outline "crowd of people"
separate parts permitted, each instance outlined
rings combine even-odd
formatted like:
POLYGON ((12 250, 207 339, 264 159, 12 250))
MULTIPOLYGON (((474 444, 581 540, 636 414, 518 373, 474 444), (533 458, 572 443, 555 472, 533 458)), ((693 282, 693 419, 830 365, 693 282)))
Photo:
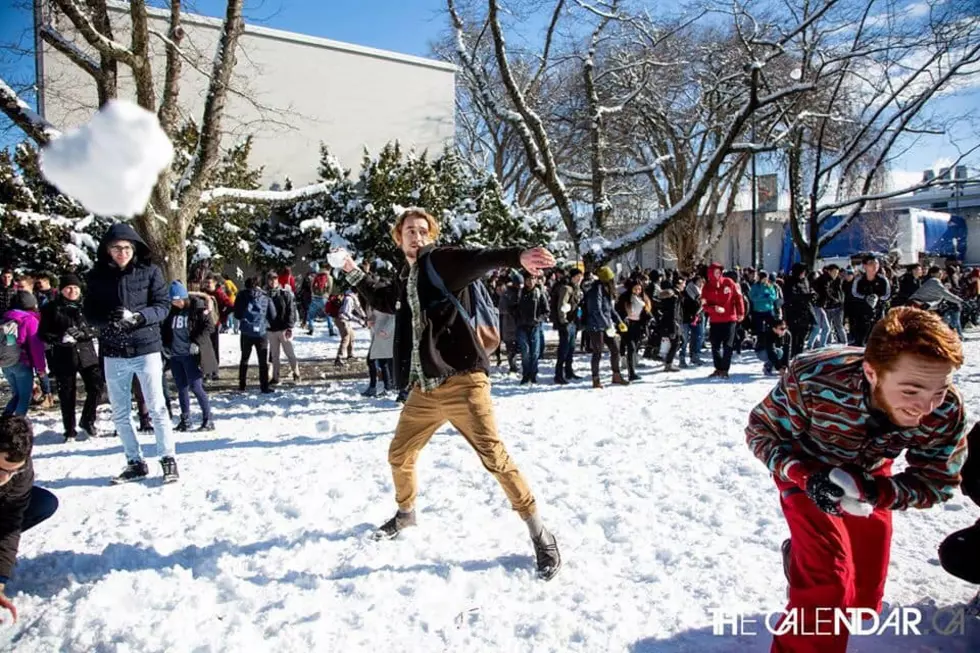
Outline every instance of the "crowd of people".
MULTIPOLYGON (((14 562, 19 534, 54 513, 58 499, 33 484, 30 455, 34 435, 26 415, 33 399, 42 409, 53 407, 56 387, 67 442, 81 429, 92 435, 118 435, 127 464, 111 483, 136 482, 149 474, 135 431, 153 431, 165 483, 178 481, 174 433, 192 429, 190 395, 201 413, 198 431, 214 430, 206 382, 218 375, 221 331, 239 335, 238 389, 245 391, 251 351, 257 352, 260 392, 275 393, 285 355, 294 382, 302 378, 292 339, 297 328, 314 334, 320 319, 339 341, 334 364, 344 368, 352 358, 355 329, 370 329, 368 397, 395 392, 403 407, 387 454, 395 490, 396 513, 376 530, 376 539, 392 539, 417 524, 415 462, 435 431, 448 420, 461 432, 527 526, 540 579, 551 580, 563 565, 556 538, 544 524, 538 501, 497 433, 490 390, 491 361, 520 377, 521 385, 537 384, 548 323, 558 335, 553 384, 566 385, 581 379, 574 366, 576 350, 589 354, 592 388, 604 388, 603 355, 607 349, 612 386, 624 386, 639 380, 640 358, 652 360, 666 373, 706 364, 704 350, 711 348, 712 378, 728 379, 734 354, 751 349, 778 383, 749 417, 748 444, 773 475, 792 536, 783 547, 791 604, 809 615, 819 606, 879 608, 887 567, 892 510, 928 507, 951 498, 958 483, 976 501, 980 495, 976 458, 965 463, 968 439, 977 449, 977 428, 969 435, 963 406, 951 374, 964 363, 960 336, 965 322, 975 321, 980 274, 963 275, 959 267, 908 267, 901 277, 873 256, 864 257, 860 271, 829 265, 813 275, 799 264, 786 275, 710 264, 689 272, 634 269, 619 278, 610 266, 587 272, 577 265, 560 267, 545 248, 471 249, 436 247, 440 224, 426 212, 411 208, 400 215, 391 233, 406 262, 394 276, 381 277, 347 256, 335 276, 316 267, 298 282, 289 268, 247 278, 242 289, 214 273, 168 283, 143 239, 126 223, 107 230, 85 283, 75 274, 37 278, 4 272, 0 281, 0 362, 12 396, 0 425, 0 606, 16 611, 1 590, 14 562), (100 433, 95 418, 98 403, 109 402, 115 433, 100 433), (179 412, 176 426, 165 376, 168 368, 177 391, 179 412), (76 427, 77 377, 82 379, 86 399, 76 427), (908 466, 892 475, 891 461, 905 450, 908 466)), ((943 565, 955 575, 980 583, 975 554, 980 538, 980 522, 949 537, 941 549, 943 565)), ((818 641, 788 636, 773 643, 777 651, 844 651, 846 636, 818 641)))

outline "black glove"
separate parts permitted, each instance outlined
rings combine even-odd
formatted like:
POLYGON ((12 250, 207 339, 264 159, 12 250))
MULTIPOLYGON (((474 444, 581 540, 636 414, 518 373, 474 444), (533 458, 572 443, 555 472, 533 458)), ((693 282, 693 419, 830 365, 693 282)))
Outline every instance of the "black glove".
POLYGON ((831 515, 839 516, 843 514, 839 504, 845 494, 843 489, 829 479, 830 471, 834 468, 828 468, 814 474, 807 479, 805 491, 808 497, 824 512, 831 515))
POLYGON ((88 334, 82 329, 77 327, 72 326, 66 330, 66 334, 72 337, 76 341, 88 340, 89 338, 88 334))

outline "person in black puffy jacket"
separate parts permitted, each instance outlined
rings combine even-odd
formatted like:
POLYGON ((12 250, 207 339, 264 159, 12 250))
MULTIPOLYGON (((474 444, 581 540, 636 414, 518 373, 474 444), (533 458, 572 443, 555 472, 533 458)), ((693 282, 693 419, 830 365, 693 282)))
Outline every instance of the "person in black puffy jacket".
POLYGON ((76 275, 68 274, 61 277, 59 296, 41 308, 39 336, 50 348, 50 371, 56 379, 66 442, 76 438, 76 419, 75 410, 77 390, 76 375, 81 376, 85 389, 85 398, 81 418, 81 428, 93 438, 99 435, 96 426, 96 408, 104 387, 99 358, 94 345, 96 331, 87 322, 82 312, 81 295, 81 282, 76 275))
POLYGON ((160 326, 169 313, 170 303, 167 285, 162 270, 152 262, 150 249, 133 228, 124 222, 111 226, 100 242, 96 263, 88 276, 88 289, 83 306, 84 316, 91 325, 99 330, 99 346, 104 359, 106 383, 115 426, 122 441, 127 463, 122 473, 113 479, 114 484, 142 479, 149 474, 131 420, 131 397, 133 376, 138 379, 150 414, 165 482, 172 482, 178 479, 173 431, 164 396, 162 345, 160 326))

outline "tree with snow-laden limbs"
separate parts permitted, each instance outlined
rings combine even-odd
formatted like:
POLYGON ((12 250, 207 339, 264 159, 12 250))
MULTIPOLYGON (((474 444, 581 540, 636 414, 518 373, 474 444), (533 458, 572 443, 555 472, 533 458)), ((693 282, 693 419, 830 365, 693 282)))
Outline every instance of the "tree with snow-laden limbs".
MULTIPOLYGON (((882 183, 891 162, 920 137, 948 135, 957 120, 966 120, 976 115, 944 116, 934 110, 934 100, 980 81, 980 20, 973 2, 924 3, 911 10, 891 1, 859 0, 836 3, 832 10, 818 15, 809 1, 789 4, 806 26, 802 38, 786 48, 787 57, 777 77, 765 69, 760 80, 765 89, 788 77, 812 85, 811 90, 777 101, 760 120, 766 130, 759 138, 778 153, 789 186, 791 234, 804 262, 812 270, 822 248, 866 209, 885 199, 943 183, 941 178, 890 190, 882 183)), ((749 53, 764 49, 768 37, 737 3, 734 14, 743 48, 749 53)), ((980 136, 955 144, 960 154, 951 167, 980 149, 980 136)))
POLYGON ((98 238, 112 220, 92 216, 76 202, 60 193, 44 180, 39 168, 37 151, 26 142, 16 146, 13 155, 7 150, 0 150, 0 234, 0 263, 3 267, 34 272, 48 271, 83 270, 90 268, 95 258, 98 238))
MULTIPOLYGON (((751 143, 738 142, 757 112, 812 88, 812 82, 794 82, 766 89, 759 85, 763 70, 782 60, 789 45, 800 38, 806 25, 794 19, 768 25, 766 44, 751 53, 731 46, 724 51, 726 60, 704 66, 696 74, 701 87, 695 92, 707 106, 678 123, 674 137, 688 138, 694 145, 642 146, 636 151, 637 137, 629 134, 644 113, 653 114, 666 103, 658 101, 660 78, 676 68, 689 68, 698 52, 678 58, 677 40, 707 23, 706 13, 656 19, 617 0, 558 0, 551 4, 550 17, 541 48, 531 51, 510 46, 506 34, 517 29, 540 3, 487 1, 482 13, 470 2, 466 11, 454 0, 446 0, 454 29, 457 59, 472 81, 474 98, 498 120, 506 122, 517 132, 529 171, 547 189, 577 251, 593 266, 625 253, 661 234, 673 221, 706 211, 705 201, 732 194, 751 143), (639 179, 660 173, 667 165, 677 165, 681 172, 661 178, 662 197, 651 203, 648 219, 614 237, 609 237, 619 200, 639 193, 657 194, 639 179), (682 192, 666 193, 668 176, 680 177, 682 192), (672 164, 685 148, 693 148, 692 155, 672 164), (693 119, 697 126, 684 132, 693 119)), ((814 6, 817 17, 837 2, 827 0, 814 6)), ((683 104, 677 101, 670 114, 670 121, 683 116, 683 104)), ((660 142, 673 135, 660 132, 660 142)))
MULTIPOLYGON (((156 113, 164 132, 176 143, 183 127, 179 103, 184 63, 196 68, 196 59, 183 49, 182 0, 169 0, 169 25, 166 33, 150 28, 146 0, 130 0, 128 43, 116 37, 105 0, 53 0, 45 5, 39 37, 93 79, 100 106, 119 95, 120 68, 132 76, 135 102, 142 108, 156 113), (158 39, 165 45, 166 53, 163 72, 154 70, 149 45, 151 38, 158 39), (55 27, 67 23, 78 38, 74 40, 55 27)), ((186 278, 188 235, 192 237, 203 213, 206 218, 225 204, 272 205, 296 201, 328 191, 322 183, 286 191, 277 191, 215 186, 216 176, 224 165, 221 145, 228 93, 232 91, 232 75, 238 54, 239 40, 245 28, 242 13, 243 0, 228 0, 211 69, 202 71, 208 78, 203 114, 195 119, 200 128, 193 153, 184 160, 183 169, 165 170, 158 179, 145 211, 133 219, 136 227, 159 258, 169 279, 186 278)), ((0 110, 40 146, 59 136, 61 131, 31 110, 6 82, 0 79, 0 110)))
MULTIPOLYGON (((555 245, 556 226, 546 213, 529 214, 505 201, 497 180, 485 171, 472 172, 454 151, 448 149, 431 161, 426 153, 404 152, 398 142, 387 144, 375 157, 365 151, 360 174, 355 178, 342 168, 326 147, 321 147, 320 181, 332 188, 330 192, 296 205, 287 224, 298 226, 300 232, 314 235, 309 259, 324 260, 330 247, 344 247, 369 262, 376 271, 385 274, 394 270, 402 258, 391 237, 391 227, 397 214, 409 206, 421 206, 438 218, 442 225, 441 244, 490 247, 555 245)), ((282 245, 297 246, 297 240, 282 245)))

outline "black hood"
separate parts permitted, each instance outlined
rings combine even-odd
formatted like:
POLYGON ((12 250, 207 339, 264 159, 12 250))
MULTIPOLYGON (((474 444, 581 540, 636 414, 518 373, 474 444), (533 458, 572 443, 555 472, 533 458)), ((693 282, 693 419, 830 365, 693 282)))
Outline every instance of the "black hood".
POLYGON ((151 257, 150 249, 140 235, 127 223, 116 223, 111 226, 101 240, 99 244, 97 255, 97 259, 100 264, 107 265, 111 264, 112 260, 108 252, 108 248, 109 244, 115 241, 122 240, 133 242, 135 249, 134 262, 148 262, 151 257))

